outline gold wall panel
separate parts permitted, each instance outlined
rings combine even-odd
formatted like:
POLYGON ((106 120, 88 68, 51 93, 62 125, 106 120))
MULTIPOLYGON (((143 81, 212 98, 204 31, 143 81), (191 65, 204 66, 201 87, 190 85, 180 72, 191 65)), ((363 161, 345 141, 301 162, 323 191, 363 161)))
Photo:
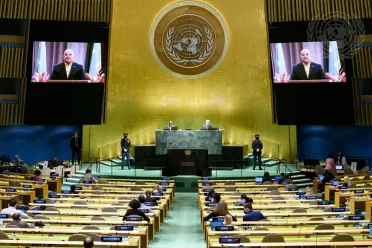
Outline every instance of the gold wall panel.
POLYGON ((119 141, 122 137, 123 132, 127 132, 133 144, 150 144, 155 142, 154 131, 165 126, 172 119, 179 128, 188 128, 199 129, 206 119, 210 119, 213 125, 225 129, 223 137, 225 144, 250 144, 255 133, 260 133, 264 144, 264 155, 286 159, 297 154, 296 135, 295 127, 273 125, 272 114, 272 100, 269 60, 267 25, 265 17, 265 0, 257 0, 253 1, 241 0, 228 1, 224 0, 206 0, 202 1, 217 10, 223 17, 227 24, 230 36, 228 52, 222 64, 211 74, 201 78, 190 80, 177 78, 164 71, 156 62, 150 50, 150 31, 154 20, 163 9, 178 1, 160 0, 114 0, 111 25, 109 81, 107 87, 107 117, 105 125, 84 127, 84 141, 83 154, 85 160, 98 155, 104 158, 116 156, 120 151, 119 141))
MULTIPOLYGON (((372 126, 372 102, 362 102, 359 90, 359 79, 363 79, 372 78, 372 69, 371 65, 372 57, 372 46, 364 46, 359 49, 355 55, 352 60, 354 74, 353 83, 354 105, 355 113, 356 125, 372 126)), ((370 35, 366 37, 366 42, 370 41, 371 37, 370 35)), ((365 99, 368 100, 372 100, 372 99, 365 99)))
POLYGON ((0 3, 0 18, 24 19, 26 19, 28 15, 28 11, 29 5, 30 0, 1 0, 0 3))
POLYGON ((23 77, 24 69, 24 60, 25 48, 22 46, 4 45, 0 45, 0 78, 21 78, 23 77))
MULTIPOLYGON (((319 16, 319 17, 327 15, 327 17, 329 13, 341 12, 346 14, 350 16, 357 16, 360 18, 372 18, 372 0, 267 0, 267 18, 268 22, 278 22, 301 21, 308 21, 313 19, 314 17, 319 16)), ((330 18, 333 15, 329 15, 330 18)))

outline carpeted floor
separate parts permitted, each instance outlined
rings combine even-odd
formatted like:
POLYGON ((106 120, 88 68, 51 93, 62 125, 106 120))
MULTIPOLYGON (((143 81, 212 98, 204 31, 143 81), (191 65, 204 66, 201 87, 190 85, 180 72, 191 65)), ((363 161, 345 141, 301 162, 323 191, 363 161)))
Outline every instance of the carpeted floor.
POLYGON ((176 193, 175 199, 168 216, 161 225, 161 232, 156 233, 155 240, 150 242, 149 248, 205 248, 206 245, 201 227, 197 193, 176 193))

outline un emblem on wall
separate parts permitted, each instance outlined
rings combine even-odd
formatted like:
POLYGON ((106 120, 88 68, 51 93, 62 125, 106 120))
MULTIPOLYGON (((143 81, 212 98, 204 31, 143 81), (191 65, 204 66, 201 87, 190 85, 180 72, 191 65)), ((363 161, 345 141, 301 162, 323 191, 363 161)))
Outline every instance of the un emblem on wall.
POLYGON ((199 78, 211 72, 218 67, 223 60, 227 52, 228 44, 228 34, 226 25, 224 21, 217 11, 204 3, 187 1, 174 4, 165 9, 156 19, 152 27, 150 43, 153 54, 155 58, 161 67, 173 75, 183 78, 199 78))

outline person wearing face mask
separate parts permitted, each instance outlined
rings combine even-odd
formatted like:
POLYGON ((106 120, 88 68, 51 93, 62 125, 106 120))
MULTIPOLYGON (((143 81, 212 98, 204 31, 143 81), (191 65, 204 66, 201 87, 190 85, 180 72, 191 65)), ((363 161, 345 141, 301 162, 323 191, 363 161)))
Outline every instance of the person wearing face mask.
POLYGON ((316 63, 312 62, 311 52, 307 49, 303 49, 300 54, 301 62, 293 67, 292 73, 291 76, 291 80, 311 80, 326 79, 326 77, 323 70, 321 65, 316 63))
POLYGON ((252 143, 253 155, 253 160, 254 164, 253 169, 254 171, 256 166, 257 161, 255 160, 259 160, 258 161, 259 170, 262 170, 261 165, 261 158, 263 146, 263 144, 259 138, 259 134, 256 134, 255 137, 255 141, 254 139, 252 143))
POLYGON ((71 161, 73 165, 75 161, 75 156, 77 156, 78 164, 80 164, 80 160, 82 147, 82 140, 80 136, 79 138, 78 132, 74 132, 74 135, 71 137, 70 142, 70 148, 72 156, 72 157, 71 161))
POLYGON ((128 169, 131 169, 130 162, 130 149, 131 143, 129 139, 128 138, 128 133, 124 133, 123 136, 125 137, 121 140, 122 154, 122 161, 121 168, 123 171, 125 162, 126 160, 128 167, 128 169))
POLYGON ((347 165, 347 161, 345 156, 344 156, 343 152, 339 152, 338 155, 337 161, 337 165, 347 166, 345 165, 347 165))
POLYGON ((79 64, 74 62, 75 57, 74 54, 73 50, 69 49, 66 49, 63 54, 63 62, 54 66, 53 69, 52 73, 50 76, 50 80, 85 80, 85 73, 82 65, 79 64))

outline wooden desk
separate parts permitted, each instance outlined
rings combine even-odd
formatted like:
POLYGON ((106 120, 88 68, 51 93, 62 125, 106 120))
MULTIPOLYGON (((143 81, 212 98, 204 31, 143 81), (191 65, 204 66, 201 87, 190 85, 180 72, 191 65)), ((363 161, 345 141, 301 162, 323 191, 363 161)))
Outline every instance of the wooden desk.
MULTIPOLYGON (((97 234, 100 236, 117 235, 121 234, 124 236, 139 237, 140 239, 141 248, 148 248, 148 236, 147 227, 136 228, 132 231, 124 231, 110 230, 111 226, 110 226, 104 230, 83 230, 80 226, 80 228, 74 227, 76 228, 67 227, 69 228, 57 228, 59 227, 51 228, 8 228, 0 227, 0 231, 4 232, 5 234, 10 235, 10 233, 14 233, 18 236, 28 238, 34 238, 35 234, 40 234, 36 236, 44 236, 44 234, 50 234, 54 237, 56 233, 57 234, 68 234, 70 235, 80 233, 78 234, 83 234, 87 235, 91 233, 97 234), (27 236, 20 234, 24 232, 27 233, 27 236)), ((59 236, 61 235, 56 235, 59 236)))
MULTIPOLYGON (((58 211, 37 211, 31 210, 27 211, 27 214, 34 214, 32 215, 39 214, 49 215, 64 216, 74 216, 78 218, 77 216, 103 216, 101 217, 111 216, 124 217, 126 210, 124 211, 119 210, 118 212, 114 213, 106 212, 102 212, 94 210, 85 209, 83 210, 74 208, 73 210, 67 209, 58 209, 58 211)), ((155 225, 155 229, 156 231, 160 231, 160 221, 159 212, 155 210, 154 213, 157 215, 150 214, 146 214, 150 219, 150 221, 153 217, 155 225)))
MULTIPOLYGON (((98 220, 91 220, 91 217, 86 217, 80 216, 77 218, 74 216, 46 216, 50 219, 30 219, 24 220, 29 223, 33 223, 42 221, 46 226, 46 228, 63 228, 61 229, 71 228, 73 229, 80 228, 80 230, 83 226, 90 225, 94 225, 99 227, 100 229, 109 228, 116 225, 126 225, 143 226, 147 227, 149 239, 153 240, 155 236, 155 227, 153 217, 150 222, 144 221, 123 221, 116 217, 105 217, 105 220, 102 221, 98 220)), ((8 223, 13 221, 13 219, 10 218, 6 219, 2 219, 4 223, 8 223)))

